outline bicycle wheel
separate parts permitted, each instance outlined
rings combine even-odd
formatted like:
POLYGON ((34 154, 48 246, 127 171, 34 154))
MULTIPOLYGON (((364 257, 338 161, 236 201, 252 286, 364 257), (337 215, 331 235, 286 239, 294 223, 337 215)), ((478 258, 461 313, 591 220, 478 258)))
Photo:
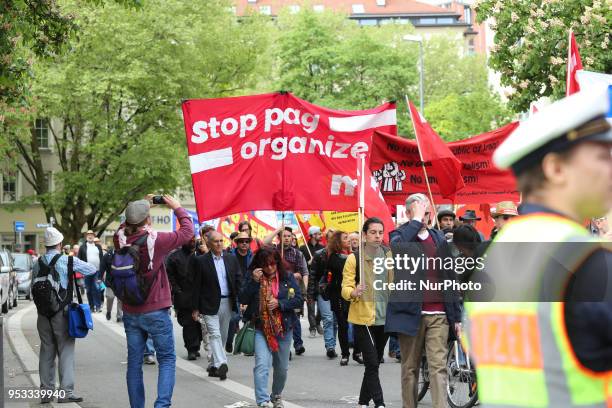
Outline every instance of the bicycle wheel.
POLYGON ((447 390, 447 398, 449 405, 453 408, 469 408, 475 405, 478 399, 477 391, 476 374, 473 363, 470 358, 468 367, 467 355, 463 351, 461 345, 455 342, 450 344, 447 360, 447 371, 448 375, 447 390))
POLYGON ((427 360, 424 352, 421 361, 421 366, 419 372, 417 401, 421 401, 427 393, 430 384, 428 368, 427 360))

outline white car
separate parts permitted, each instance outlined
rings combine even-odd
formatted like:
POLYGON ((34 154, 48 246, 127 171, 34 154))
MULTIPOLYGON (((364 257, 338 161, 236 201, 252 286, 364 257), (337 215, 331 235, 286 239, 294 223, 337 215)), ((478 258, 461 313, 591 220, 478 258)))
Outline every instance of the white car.
POLYGON ((2 313, 8 313, 9 309, 17 306, 17 285, 15 273, 13 266, 12 258, 9 252, 5 250, 0 250, 0 301, 2 313))
POLYGON ((32 255, 25 253, 12 253, 13 261, 13 266, 16 273, 17 294, 25 296, 26 300, 31 300, 32 271, 33 267, 32 255))

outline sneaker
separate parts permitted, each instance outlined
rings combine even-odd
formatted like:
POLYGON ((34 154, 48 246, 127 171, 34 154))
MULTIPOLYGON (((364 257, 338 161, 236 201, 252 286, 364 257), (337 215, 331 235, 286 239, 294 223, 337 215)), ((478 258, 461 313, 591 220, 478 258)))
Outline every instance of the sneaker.
POLYGON ((302 346, 300 346, 296 348, 295 347, 295 351, 296 355, 300 355, 304 354, 305 350, 305 348, 302 344, 302 346))
POLYGON ((210 367, 206 370, 208 371, 208 376, 211 377, 219 377, 217 370, 218 369, 214 367, 210 367))
POLYGON ((227 345, 226 343, 225 349, 226 353, 231 354, 233 353, 233 347, 232 343, 228 343, 227 345))
POLYGON ((110 321, 111 317, 111 314, 109 310, 106 314, 106 320, 109 321, 110 321))
POLYGON ((353 357, 352 355, 353 360, 357 362, 359 364, 363 365, 364 363, 363 359, 362 358, 361 353, 353 353, 353 357))
POLYGON ((199 351, 196 351, 195 354, 197 358, 201 357, 201 355, 199 351))
POLYGON ((348 364, 349 359, 348 356, 343 356, 340 361, 340 366, 347 366, 348 364))
POLYGON ((82 402, 84 398, 80 397, 77 396, 73 394, 71 395, 66 396, 63 398, 58 398, 57 402, 60 403, 75 403, 82 402))
POLYGON ((321 325, 320 324, 316 326, 316 331, 317 331, 319 335, 323 335, 324 331, 321 325))
POLYGON ((336 357, 338 356, 334 349, 330 348, 328 348, 326 354, 329 359, 337 358, 336 357))
POLYGON ((310 333, 309 337, 312 338, 316 338, 317 334, 317 330, 313 328, 314 329, 310 329, 310 333))
POLYGON ((117 323, 121 323, 122 322, 122 318, 120 317, 119 317, 116 319, 117 323))
POLYGON ((195 352, 191 351, 189 352, 188 353, 187 359, 191 361, 196 360, 197 357, 195 352))
POLYGON ((155 357, 152 355, 146 355, 144 358, 144 364, 150 365, 154 365, 156 364, 155 357))
POLYGON ((273 408, 284 408, 284 405, 282 399, 280 395, 279 395, 272 397, 272 403, 273 408))
POLYGON ((40 403, 41 404, 48 404, 53 402, 53 397, 43 397, 45 398, 41 398, 40 403))
POLYGON ((217 371, 218 377, 219 375, 220 380, 226 380, 227 378, 228 367, 227 364, 223 363, 220 367, 218 367, 217 371))
POLYGON ((264 408, 274 408, 274 406, 272 402, 268 401, 262 403, 257 405, 257 407, 264 408))

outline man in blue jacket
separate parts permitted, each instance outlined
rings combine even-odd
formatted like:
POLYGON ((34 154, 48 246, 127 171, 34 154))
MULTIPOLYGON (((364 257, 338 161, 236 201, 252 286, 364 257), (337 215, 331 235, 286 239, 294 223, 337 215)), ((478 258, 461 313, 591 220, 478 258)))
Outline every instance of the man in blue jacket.
MULTIPOLYGON (((393 293, 387 307, 386 332, 397 333, 400 345, 401 355, 402 396, 403 408, 412 408, 417 406, 416 394, 419 370, 423 349, 425 349, 428 362, 433 408, 446 408, 446 386, 447 380, 446 365, 447 347, 449 336, 456 336, 460 329, 460 305, 455 293, 448 291, 424 291, 417 295, 393 293)), ((390 239, 394 255, 407 252, 414 258, 428 259, 432 260, 438 257, 451 256, 444 234, 440 231, 428 228, 432 215, 432 209, 428 198, 422 194, 414 194, 407 198, 406 205, 409 221, 390 233, 390 239)), ((419 281, 440 282, 447 279, 454 279, 454 272, 442 269, 433 262, 428 262, 416 271, 400 270, 396 264, 395 283, 407 278, 406 273, 419 281)))

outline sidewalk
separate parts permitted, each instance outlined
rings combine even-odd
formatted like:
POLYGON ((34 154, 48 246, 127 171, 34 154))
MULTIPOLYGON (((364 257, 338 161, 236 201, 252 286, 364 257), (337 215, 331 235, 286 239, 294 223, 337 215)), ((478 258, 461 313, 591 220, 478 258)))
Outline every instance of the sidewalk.
MULTIPOLYGON (((7 331, 7 324, 9 315, 4 315, 3 318, 3 360, 4 382, 4 390, 13 388, 16 389, 31 388, 35 386, 30 381, 23 367, 17 357, 9 341, 7 331)), ((4 407, 9 408, 24 408, 32 406, 37 406, 40 404, 34 403, 12 401, 5 397, 4 403, 4 407)))

